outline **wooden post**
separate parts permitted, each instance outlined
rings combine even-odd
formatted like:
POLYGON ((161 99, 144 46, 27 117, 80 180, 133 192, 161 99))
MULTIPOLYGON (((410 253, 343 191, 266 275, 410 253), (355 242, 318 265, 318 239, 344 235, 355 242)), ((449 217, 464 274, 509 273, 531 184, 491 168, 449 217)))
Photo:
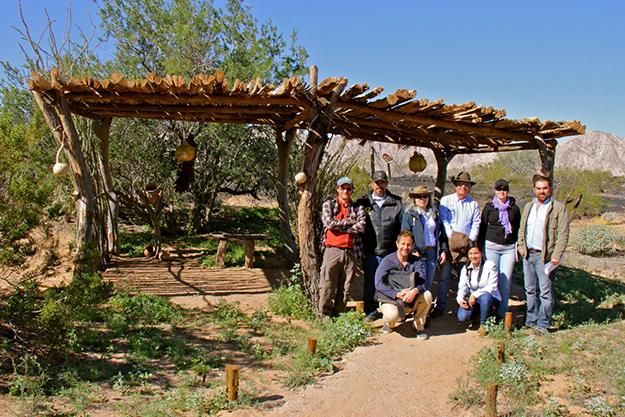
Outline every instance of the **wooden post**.
POLYGON ((504 327, 507 332, 510 333, 512 332, 512 323, 513 321, 512 312, 506 312, 505 314, 504 327))
MULTIPOLYGON (((491 383, 487 389, 486 400, 485 417, 497 417, 497 401, 498 385, 495 383, 491 383)), ((505 345, 503 342, 499 342, 497 348, 497 361, 499 368, 503 365, 505 358, 505 345)))
POLYGON ((317 343, 317 339, 313 337, 308 337, 307 344, 308 352, 309 354, 314 355, 316 352, 317 343))
POLYGON ((449 163, 453 158, 454 154, 445 151, 439 150, 434 150, 434 154, 437 162, 437 173, 435 186, 433 206, 437 207, 439 206, 440 200, 444 193, 447 174, 447 167, 449 163))
POLYGON ((535 136, 536 144, 538 145, 538 149, 541 161, 541 174, 549 179, 549 182, 553 188, 553 180, 555 161, 556 144, 551 145, 547 145, 544 141, 540 136, 535 136))
POLYGON ((119 208, 118 197, 113 187, 113 183, 109 158, 109 136, 112 119, 109 117, 106 118, 93 120, 92 125, 93 131, 100 142, 98 151, 98 167, 106 196, 105 224, 106 238, 105 240, 107 253, 103 254, 108 258, 109 253, 115 254, 119 254, 118 239, 118 222, 119 208))
POLYGON ((486 406, 485 413, 485 417, 497 417, 497 400, 498 384, 490 384, 487 389, 486 406))
POLYGON ((226 365, 226 369, 227 399, 229 401, 233 401, 237 400, 238 396, 239 376, 239 366, 235 365, 226 365))
POLYGON ((501 342, 499 342, 497 348, 497 359, 498 365, 500 368, 503 364, 505 360, 505 343, 501 342))
POLYGON ((283 136, 282 132, 276 128, 275 132, 275 140, 278 152, 277 193, 277 198, 279 210, 279 218, 280 230, 286 257, 290 266, 297 261, 297 244, 291 227, 288 186, 289 180, 289 162, 291 150, 296 137, 297 130, 294 127, 286 131, 283 136))
POLYGON ((225 258, 226 250, 228 242, 226 238, 220 238, 219 240, 216 257, 215 263, 216 267, 220 268, 224 268, 225 266, 225 258))
POLYGON ((360 313, 364 313, 364 301, 356 301, 355 310, 360 313))
POLYGON ((255 241, 252 239, 246 239, 244 240, 245 250, 245 268, 253 268, 254 260, 254 253, 255 241))

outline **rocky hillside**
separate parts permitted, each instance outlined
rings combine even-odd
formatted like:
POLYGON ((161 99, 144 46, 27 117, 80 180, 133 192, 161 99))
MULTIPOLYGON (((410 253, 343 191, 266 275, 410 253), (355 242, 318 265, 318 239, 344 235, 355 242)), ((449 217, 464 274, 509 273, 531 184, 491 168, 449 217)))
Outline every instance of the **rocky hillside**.
MULTIPOLYGON (((561 142, 558 147, 556 158, 556 166, 567 166, 585 169, 610 171, 613 175, 625 176, 625 163, 622 158, 625 154, 625 140, 609 133, 592 131, 583 135, 561 142)), ((343 154, 346 159, 357 158, 360 166, 369 169, 371 148, 373 147, 376 169, 386 169, 386 163, 382 157, 385 153, 392 157, 391 169, 393 176, 397 177, 411 174, 407 167, 408 161, 415 149, 424 154, 428 164, 424 174, 434 176, 436 175, 436 163, 433 153, 427 148, 399 148, 395 145, 383 143, 366 143, 363 147, 356 141, 347 141, 343 154)), ((459 155, 452 160, 447 171, 453 173, 464 169, 469 170, 475 167, 488 163, 497 157, 496 152, 491 154, 469 155, 459 155)), ((338 137, 332 141, 328 151, 337 150, 341 145, 341 141, 338 137)))
POLYGON ((620 176, 625 176, 625 162, 623 158, 625 155, 625 139, 609 133, 593 131, 561 143, 558 147, 556 157, 556 166, 566 166, 584 169, 610 171, 613 175, 620 176))

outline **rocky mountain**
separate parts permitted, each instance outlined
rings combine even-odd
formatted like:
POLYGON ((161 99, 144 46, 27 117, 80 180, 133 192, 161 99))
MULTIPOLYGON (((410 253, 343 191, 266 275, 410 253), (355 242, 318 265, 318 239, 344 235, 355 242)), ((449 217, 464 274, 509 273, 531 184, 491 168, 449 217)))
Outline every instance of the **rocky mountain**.
POLYGON ((625 138, 620 138, 613 134, 596 131, 591 132, 573 138, 560 143, 557 148, 556 157, 556 167, 561 166, 573 167, 582 169, 610 171, 614 176, 625 176, 625 162, 623 159, 625 155, 625 138))
MULTIPOLYGON (((617 176, 625 176, 625 162, 623 158, 625 154, 625 139, 609 133, 594 131, 563 141, 558 145, 556 157, 556 167, 567 166, 583 169, 600 170, 606 170, 617 176)), ((368 170, 370 165, 371 148, 373 150, 376 169, 386 169, 387 164, 383 158, 384 153, 393 158, 391 165, 392 176, 397 177, 413 174, 408 170, 408 160, 416 149, 426 157, 427 166, 423 174, 435 177, 437 167, 433 153, 428 148, 417 148, 413 147, 399 148, 394 144, 368 142, 361 146, 358 141, 348 141, 343 146, 341 138, 334 138, 328 148, 329 152, 335 151, 344 146, 342 158, 351 160, 356 157, 358 164, 368 170)), ((452 159, 448 168, 448 172, 453 173, 462 170, 470 170, 490 162, 499 156, 495 153, 488 154, 468 155, 459 155, 452 159)))

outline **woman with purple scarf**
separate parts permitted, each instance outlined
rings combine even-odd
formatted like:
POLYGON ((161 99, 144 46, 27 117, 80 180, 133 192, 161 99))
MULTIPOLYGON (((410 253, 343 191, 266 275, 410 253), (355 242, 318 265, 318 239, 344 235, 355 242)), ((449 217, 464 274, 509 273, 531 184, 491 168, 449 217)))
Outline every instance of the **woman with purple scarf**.
POLYGON ((508 305, 512 273, 516 259, 516 248, 521 214, 514 198, 509 196, 509 183, 505 180, 499 179, 494 184, 495 194, 493 199, 484 206, 481 218, 480 231, 478 239, 480 243, 484 247, 486 259, 494 262, 499 271, 498 289, 502 299, 498 309, 498 315, 503 318, 508 310, 508 305))

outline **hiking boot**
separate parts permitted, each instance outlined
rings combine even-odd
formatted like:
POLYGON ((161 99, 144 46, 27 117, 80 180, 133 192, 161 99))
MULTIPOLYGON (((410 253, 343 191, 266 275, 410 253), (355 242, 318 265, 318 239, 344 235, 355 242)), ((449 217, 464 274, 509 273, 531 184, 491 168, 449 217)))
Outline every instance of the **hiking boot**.
POLYGON ((365 316, 364 318, 364 322, 372 322, 379 318, 378 313, 377 311, 373 311, 365 316))
POLYGON ((428 334, 423 331, 417 331, 416 335, 416 339, 419 340, 428 340, 429 338, 428 334))
POLYGON ((478 336, 483 337, 487 335, 487 329, 485 325, 480 325, 480 326, 477 333, 478 336))

